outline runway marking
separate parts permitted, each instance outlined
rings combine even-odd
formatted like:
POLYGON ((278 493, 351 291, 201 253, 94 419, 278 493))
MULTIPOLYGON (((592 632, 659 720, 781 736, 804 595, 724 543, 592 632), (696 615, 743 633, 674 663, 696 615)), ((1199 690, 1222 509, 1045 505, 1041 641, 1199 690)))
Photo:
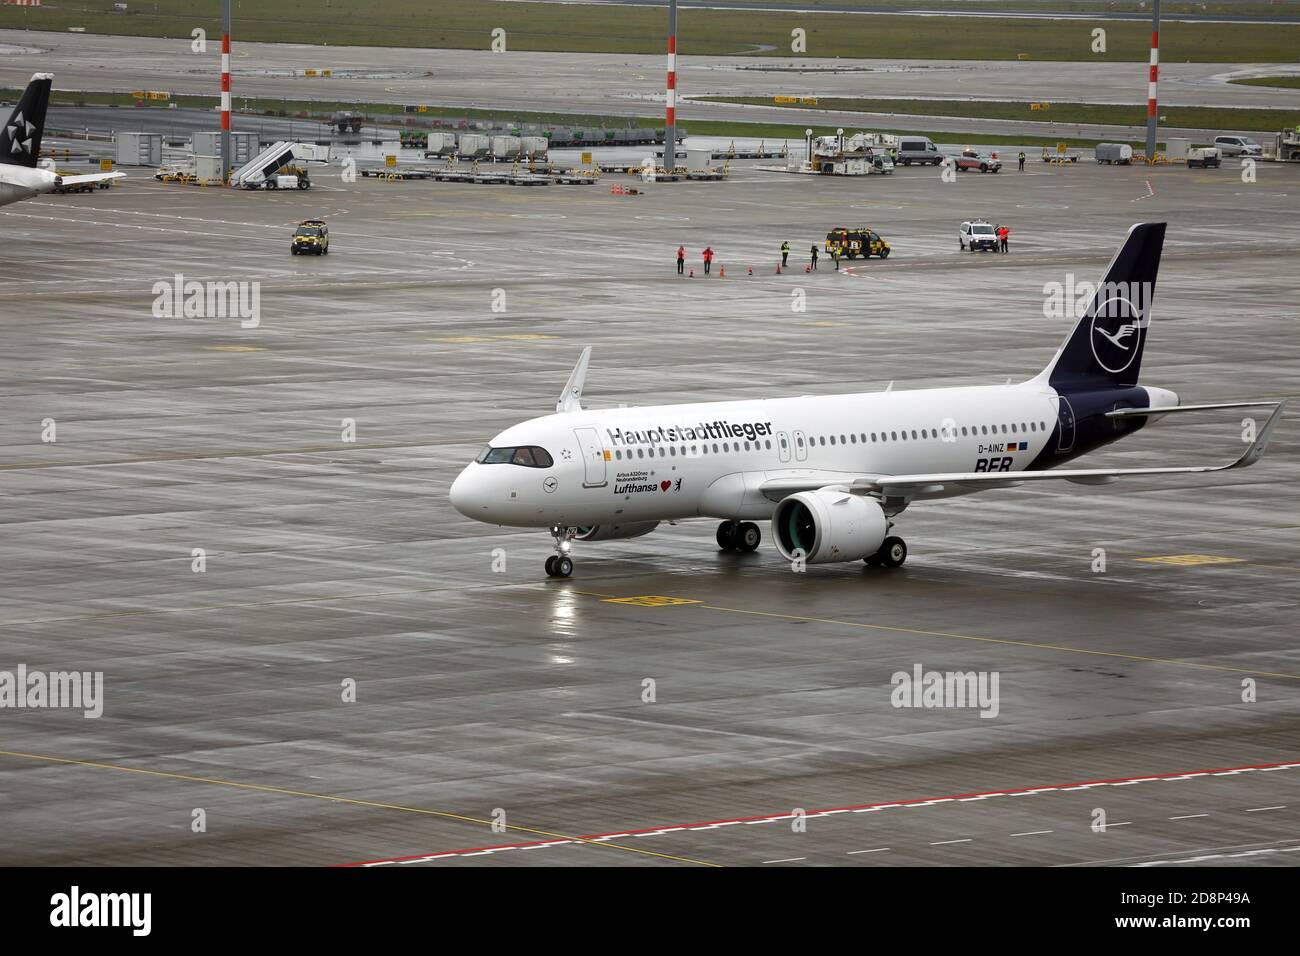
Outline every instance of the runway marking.
POLYGON ((1200 855, 1180 859, 1160 860, 1154 860, 1131 864, 1131 866, 1142 868, 1164 865, 1177 865, 1221 859, 1241 858, 1276 853, 1283 853, 1300 852, 1300 846, 1277 846, 1250 849, 1234 853, 1204 853, 1200 855))
POLYGON ((642 595, 629 597, 605 598, 603 603, 611 603, 650 607, 675 606, 680 605, 699 604, 703 602, 697 600, 655 595, 642 595))
POLYGON ((1136 561, 1181 566, 1196 566, 1214 564, 1242 563, 1247 559, 1213 555, 1195 554, 1142 557, 1136 558, 1136 561))
POLYGON ((1060 645, 919 629, 841 620, 819 618, 801 615, 701 604, 702 609, 766 617, 799 622, 814 623, 977 642, 1055 651, 1128 660, 1140 662, 1168 664, 1234 673, 1240 673, 1291 680, 1300 680, 1300 675, 1174 659, 1160 658, 1060 645))
POLYGON ((891 847, 883 847, 881 848, 868 849, 852 851, 848 851, 846 855, 852 855, 865 854, 890 851, 891 847))
POLYGON ((807 859, 806 857, 801 857, 797 858, 791 858, 762 861, 766 864, 774 864, 803 861, 807 859))
POLYGON ((1172 821, 1207 817, 1211 815, 1207 813, 1201 813, 1199 814, 1194 814, 1177 816, 1173 816, 1166 818, 1172 821))
MULTIPOLYGON (((56 764, 96 769, 105 769, 171 780, 219 786, 280 796, 294 796, 374 809, 392 810, 439 817, 489 827, 496 822, 448 811, 413 807, 248 783, 92 761, 21 752, 0 751, 0 757, 12 757, 56 764)), ((516 824, 501 823, 506 829, 552 837, 555 845, 576 843, 603 846, 680 862, 718 868, 720 864, 665 854, 608 842, 598 842, 582 837, 574 837, 516 824)), ((459 851, 461 855, 494 852, 502 847, 483 847, 468 851, 459 851)))
MULTIPOLYGON (((805 820, 827 817, 847 812, 878 812, 887 809, 935 805, 974 798, 995 798, 1005 796, 1027 796, 1076 790, 1082 787, 1120 786, 1153 782, 1180 782, 1204 777, 1300 769, 1300 761, 1283 762, 1119 778, 1112 778, 1055 785, 995 790, 938 797, 928 797, 894 802, 811 810, 802 815, 805 820)), ((614 839, 630 839, 737 824, 758 825, 790 820, 795 816, 787 810, 772 814, 650 827, 584 835, 573 841, 598 842, 614 839)), ((541 842, 532 842, 454 850, 363 861, 342 866, 378 866, 430 861, 480 852, 487 849, 503 850, 541 847, 541 842)), ((1015 836, 1054 832, 1050 831, 1033 831, 1015 836)), ((556 841, 545 845, 563 845, 564 841, 556 841)), ((1129 825, 1122 823, 1109 826, 1129 825)))
POLYGON ((943 841, 931 842, 929 846, 937 846, 961 843, 972 842, 972 838, 964 838, 962 839, 958 839, 943 841))
POLYGON ((1244 812, 1262 812, 1276 810, 1287 809, 1284 805, 1282 806, 1275 806, 1246 809, 1244 812))
POLYGON ((1018 837, 1036 835, 1050 834, 1056 832, 1052 830, 1041 830, 1039 831, 1029 831, 1009 834, 1013 837, 1018 837))

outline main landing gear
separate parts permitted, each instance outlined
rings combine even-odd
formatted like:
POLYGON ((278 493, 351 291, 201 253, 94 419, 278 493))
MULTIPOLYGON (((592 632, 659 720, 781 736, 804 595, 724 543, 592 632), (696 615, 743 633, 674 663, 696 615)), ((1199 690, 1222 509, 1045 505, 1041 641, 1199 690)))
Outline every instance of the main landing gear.
POLYGON ((752 552, 757 549, 761 541, 761 532, 757 524, 750 522, 739 522, 728 520, 720 523, 716 533, 716 539, 720 549, 726 551, 752 552))
POLYGON ((877 551, 863 559, 867 565, 894 568, 900 567, 905 563, 908 553, 906 543, 901 537, 893 536, 887 536, 877 551))
POLYGON ((555 540, 556 554, 548 557, 545 563, 546 574, 551 577, 567 578, 573 573, 574 563, 568 552, 570 547, 569 543, 575 535, 574 530, 557 526, 550 529, 551 533, 555 540))

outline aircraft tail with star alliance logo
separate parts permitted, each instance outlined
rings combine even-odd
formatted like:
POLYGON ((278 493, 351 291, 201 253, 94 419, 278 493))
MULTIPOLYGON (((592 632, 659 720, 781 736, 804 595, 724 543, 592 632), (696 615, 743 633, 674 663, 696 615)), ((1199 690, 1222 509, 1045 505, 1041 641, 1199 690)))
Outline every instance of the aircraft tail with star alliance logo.
POLYGON ((44 124, 52 86, 53 74, 37 72, 32 78, 9 119, 0 131, 0 163, 19 166, 36 167, 39 156, 44 124))

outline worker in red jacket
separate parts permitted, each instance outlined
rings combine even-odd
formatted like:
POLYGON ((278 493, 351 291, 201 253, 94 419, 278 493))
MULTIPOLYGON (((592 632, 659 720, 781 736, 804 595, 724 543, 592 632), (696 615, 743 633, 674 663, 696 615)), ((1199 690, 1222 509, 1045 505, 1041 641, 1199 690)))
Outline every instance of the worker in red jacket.
POLYGON ((677 273, 680 275, 684 274, 684 268, 686 253, 683 245, 678 247, 677 254, 677 273))
POLYGON ((1005 226, 999 225, 996 231, 999 244, 999 251, 1005 253, 1009 251, 1008 246, 1009 229, 1005 226))
POLYGON ((706 247, 703 253, 704 270, 705 274, 709 274, 711 270, 711 265, 714 255, 711 247, 706 247))

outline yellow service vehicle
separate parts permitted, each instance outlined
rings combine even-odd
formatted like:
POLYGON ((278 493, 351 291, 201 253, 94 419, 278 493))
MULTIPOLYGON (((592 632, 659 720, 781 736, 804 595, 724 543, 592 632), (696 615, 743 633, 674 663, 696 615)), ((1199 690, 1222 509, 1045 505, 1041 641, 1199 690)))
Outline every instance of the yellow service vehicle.
POLYGON ((883 259, 889 256, 891 249, 890 245, 882 236, 868 228, 854 228, 836 227, 826 234, 825 250, 828 255, 834 256, 837 252, 841 258, 854 259, 858 257, 867 258, 874 255, 883 259))
POLYGON ((319 254, 329 254, 329 234, 327 224, 321 220, 305 220, 297 228, 291 240, 291 251, 294 255, 310 253, 319 254))

